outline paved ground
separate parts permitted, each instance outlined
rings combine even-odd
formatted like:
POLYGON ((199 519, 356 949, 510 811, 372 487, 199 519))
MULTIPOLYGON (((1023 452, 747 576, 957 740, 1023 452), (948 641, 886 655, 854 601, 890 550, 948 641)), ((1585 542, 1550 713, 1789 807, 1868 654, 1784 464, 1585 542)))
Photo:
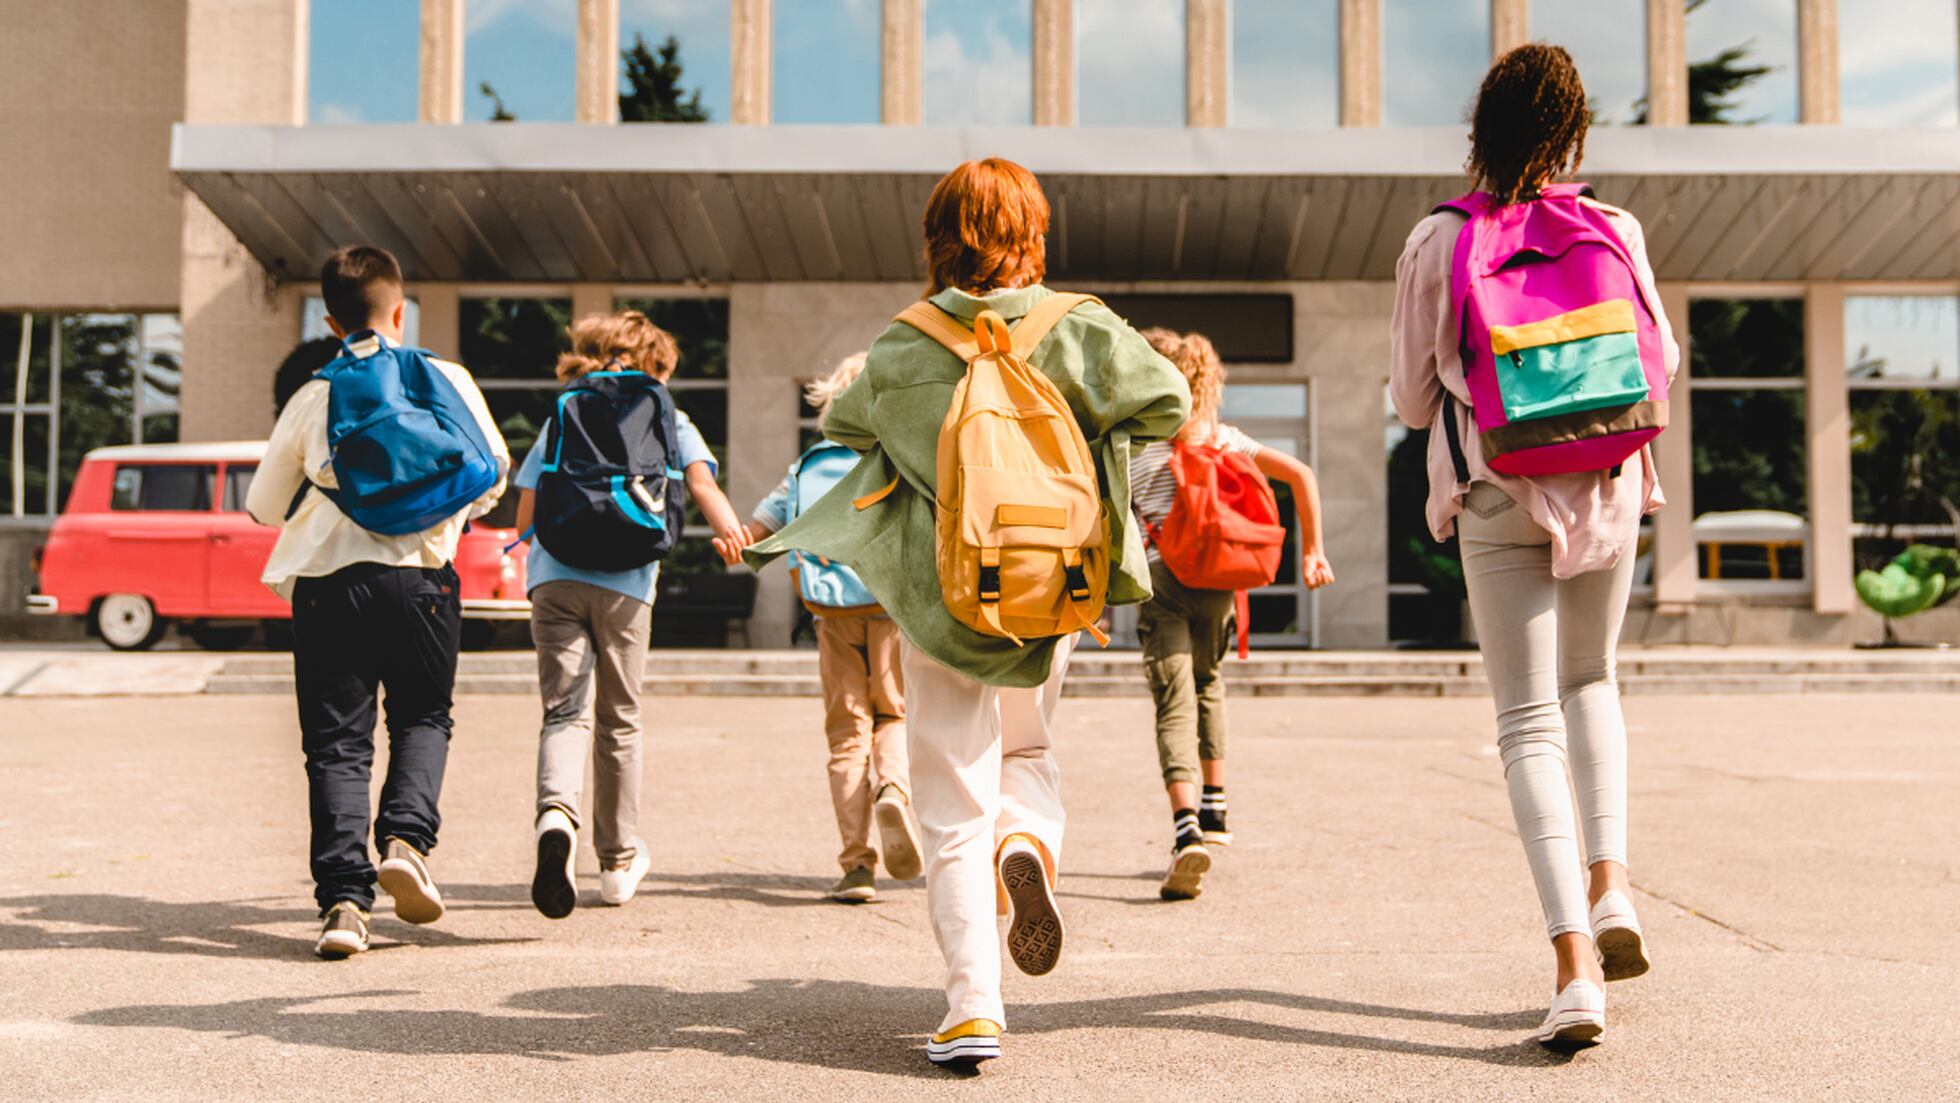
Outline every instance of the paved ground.
POLYGON ((1650 977, 1612 987, 1607 1044, 1566 1059, 1524 1041, 1549 998, 1549 953, 1505 802, 1483 700, 1235 701, 1233 817, 1240 836, 1198 903, 1160 905, 1154 887, 1165 838, 1143 701, 1068 701, 1060 719, 1073 825, 1063 870, 1070 948, 1053 978, 1010 977, 1008 1055, 973 1083, 929 1069, 919 1047, 940 1012, 937 960, 919 887, 898 887, 872 907, 820 903, 835 843, 823 783, 815 701, 659 700, 649 825, 662 848, 648 893, 625 909, 585 908, 554 924, 526 901, 532 709, 507 697, 462 703, 436 868, 454 908, 435 929, 378 920, 376 952, 340 965, 312 960, 301 768, 288 703, 271 698, 0 700, 0 1098, 1298 1099, 1951 1099, 1960 1070, 1960 866, 1952 852, 1960 761, 1951 697, 1634 698, 1634 876, 1658 966, 1650 977))

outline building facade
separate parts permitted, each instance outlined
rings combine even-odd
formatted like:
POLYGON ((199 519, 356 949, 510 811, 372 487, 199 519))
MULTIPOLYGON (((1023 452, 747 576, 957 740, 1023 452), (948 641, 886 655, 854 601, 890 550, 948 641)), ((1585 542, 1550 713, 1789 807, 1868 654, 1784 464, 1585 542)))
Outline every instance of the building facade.
MULTIPOLYGON (((1135 322, 1209 331, 1233 365, 1227 418, 1319 470, 1338 585, 1316 596, 1283 583, 1255 596, 1255 637, 1270 645, 1361 647, 1456 634, 1460 600, 1420 525, 1420 447, 1387 416, 1384 398, 1394 262, 1409 225, 1462 186, 1463 112, 1490 57, 1526 40, 1571 41, 1597 102, 1584 179, 1644 221, 1665 307, 1691 356, 1658 455, 1670 506, 1651 523, 1629 637, 1650 642, 1848 641, 1877 633, 1851 588, 1853 572, 1911 540, 1952 543, 1960 388, 1960 43, 1953 0, 1928 0, 1946 34, 1908 31, 1898 50, 1934 48, 1929 73, 1902 93, 1867 73, 1908 68, 1859 13, 1874 0, 1749 0, 1748 37, 1732 43, 1679 0, 1042 0, 981 4, 960 0, 689 0, 690 13, 707 123, 621 122, 621 44, 674 22, 641 0, 537 0, 530 39, 503 43, 484 3, 399 0, 352 30, 344 6, 293 0, 0 2, 0 108, 19 154, 0 163, 0 352, 21 353, 0 402, 12 584, 83 443, 257 437, 271 427, 271 369, 321 318, 310 273, 335 245, 370 240, 401 255, 410 278, 415 341, 470 365, 520 448, 550 400, 550 360, 567 317, 631 302, 682 337, 681 402, 706 429, 739 509, 765 495, 815 430, 797 387, 865 344, 921 289, 917 219, 933 180, 961 158, 1008 155, 1041 173, 1055 209, 1049 282, 1099 293, 1135 322), (398 55, 396 115, 352 112, 334 99, 349 49, 398 55), (849 94, 856 116, 812 120, 813 104, 849 94), (1755 49, 1727 66, 1763 72, 1724 86, 1723 49, 1755 49), (516 122, 474 120, 509 93, 516 122)), ((763 573, 747 641, 787 644, 798 612, 783 571, 763 573)))

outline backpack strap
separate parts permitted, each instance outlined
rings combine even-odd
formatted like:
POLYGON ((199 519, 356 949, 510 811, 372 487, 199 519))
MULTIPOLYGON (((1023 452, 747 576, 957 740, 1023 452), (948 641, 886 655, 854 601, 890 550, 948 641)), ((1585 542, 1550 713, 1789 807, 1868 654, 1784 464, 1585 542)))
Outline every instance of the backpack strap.
POLYGON ((1438 417, 1442 420, 1447 442, 1453 463, 1456 480, 1461 484, 1470 484, 1471 478, 1457 424, 1456 413, 1457 403, 1453 395, 1446 390, 1443 405, 1438 417))
POLYGON ((970 362, 980 355, 981 350, 975 335, 954 321, 951 315, 927 301, 919 301, 909 306, 895 317, 895 322, 909 325, 937 341, 960 357, 963 362, 970 362))
POLYGON ((1432 209, 1431 214, 1447 211, 1452 211, 1472 219, 1492 209, 1492 198, 1487 192, 1474 191, 1438 204, 1432 209))
POLYGON ((1092 295, 1077 293, 1056 293, 1040 301, 1012 329, 1013 352, 1025 359, 1031 358, 1035 349, 1053 328, 1068 314, 1085 303, 1093 302, 1101 305, 1101 301, 1092 295))

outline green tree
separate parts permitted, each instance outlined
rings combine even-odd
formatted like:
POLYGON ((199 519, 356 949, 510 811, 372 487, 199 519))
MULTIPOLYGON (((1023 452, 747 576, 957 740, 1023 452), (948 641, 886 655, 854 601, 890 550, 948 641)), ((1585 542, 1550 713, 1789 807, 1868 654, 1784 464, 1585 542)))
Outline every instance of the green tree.
POLYGON ((516 116, 508 110, 504 101, 491 83, 486 80, 479 83, 479 93, 493 102, 493 112, 490 121, 495 122, 503 122, 516 121, 516 116))
POLYGON ((628 89, 619 95, 620 119, 625 122, 709 122, 709 113, 701 103, 701 91, 697 88, 684 98, 681 86, 683 67, 679 59, 680 42, 676 36, 669 34, 655 50, 649 48, 643 36, 636 33, 633 45, 622 52, 628 89))
MULTIPOLYGON (((1747 64, 1750 44, 1727 48, 1708 59, 1690 63, 1688 71, 1688 103, 1690 124, 1753 125, 1761 119, 1739 119, 1732 116, 1736 106, 1733 97, 1753 83, 1775 70, 1772 66, 1747 64)), ((1648 122, 1648 104, 1644 97, 1635 104, 1634 123, 1641 124, 1648 122)), ((1709 0, 1688 0, 1686 11, 1690 14, 1706 4, 1709 0)))

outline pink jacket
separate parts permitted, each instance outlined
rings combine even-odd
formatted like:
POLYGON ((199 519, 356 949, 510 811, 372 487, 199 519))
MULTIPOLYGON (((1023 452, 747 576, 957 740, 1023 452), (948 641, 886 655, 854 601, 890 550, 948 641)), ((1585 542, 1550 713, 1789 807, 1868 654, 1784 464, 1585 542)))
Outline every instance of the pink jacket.
MULTIPOLYGON (((1635 543, 1641 516, 1658 511, 1665 502, 1649 447, 1624 466, 1620 479, 1608 479, 1603 472, 1525 478, 1493 472, 1481 459, 1459 352, 1457 320, 1450 301, 1451 253, 1466 218, 1452 211, 1425 217, 1412 231, 1397 265, 1397 288, 1391 335, 1390 395, 1398 415, 1411 429, 1430 429, 1442 409, 1445 389, 1457 399, 1455 410, 1472 481, 1489 482, 1513 497, 1551 537, 1553 575, 1559 579, 1610 567, 1635 543)), ((1468 484, 1458 483, 1444 432, 1430 434, 1427 459, 1430 489, 1425 513, 1432 533, 1439 542, 1451 536, 1468 484)), ((1599 203, 1627 245, 1650 302, 1660 302, 1638 221, 1627 212, 1599 203)), ((1666 316, 1659 318, 1669 379, 1678 372, 1680 351, 1666 316)))

